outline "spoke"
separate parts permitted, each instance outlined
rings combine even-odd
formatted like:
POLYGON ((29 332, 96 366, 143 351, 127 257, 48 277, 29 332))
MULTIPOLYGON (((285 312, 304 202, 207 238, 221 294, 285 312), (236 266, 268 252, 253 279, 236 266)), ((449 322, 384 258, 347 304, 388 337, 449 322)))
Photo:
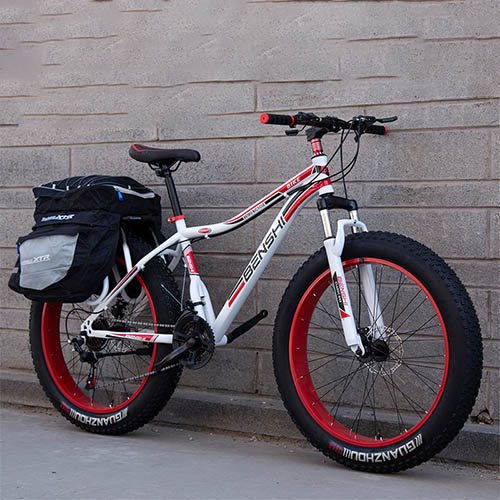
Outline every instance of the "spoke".
POLYGON ((431 317, 427 320, 417 329, 411 333, 404 339, 402 340, 401 344, 405 343, 407 341, 415 335, 421 331, 422 331, 422 327, 424 326, 430 321, 436 317, 436 314, 433 314, 435 315, 431 317))
MULTIPOLYGON (((426 302, 427 298, 426 295, 420 302, 413 310, 396 329, 395 327, 394 330, 399 330, 418 309, 426 302)), ((400 319, 398 318, 402 315, 402 311, 397 317, 396 319, 400 319)), ((423 290, 419 290, 417 294, 417 295, 421 293, 422 291, 423 290)), ((403 310, 403 311, 407 309, 407 307, 403 310)), ((393 323, 392 327, 395 323, 393 323)))
MULTIPOLYGON (((132 376, 136 375, 125 365, 125 364, 121 362, 119 358, 116 359, 116 360, 121 369, 122 377, 123 379, 127 378, 123 372, 123 368, 124 369, 132 376)), ((110 359, 114 359, 116 358, 112 358, 110 359)))
POLYGON ((435 382, 435 381, 424 375, 419 372, 413 368, 407 365, 402 365, 404 366, 416 375, 423 384, 427 386, 435 395, 438 392, 425 381, 427 380, 439 388, 440 384, 435 382))
MULTIPOLYGON (((338 354, 342 354, 344 352, 350 351, 350 349, 346 349, 343 351, 341 351, 338 353, 325 354, 325 355, 318 358, 310 359, 309 358, 308 363, 311 363, 319 361, 332 356, 342 357, 338 354)), ((341 358, 344 359, 350 359, 352 358, 343 357, 341 358)))
POLYGON ((341 324, 338 318, 337 318, 327 311, 325 307, 322 303, 320 299, 318 299, 318 301, 317 308, 321 311, 328 315, 331 320, 338 326, 342 325, 341 324))
POLYGON ((128 393, 127 389, 124 382, 125 376, 123 372, 123 365, 116 358, 112 357, 108 358, 114 363, 116 368, 117 368, 117 372, 120 378, 118 380, 123 388, 125 395, 129 394, 128 393))
POLYGON ((345 343, 344 345, 340 344, 334 342, 323 338, 318 336, 311 333, 308 333, 308 336, 311 337, 315 338, 322 341, 333 345, 337 347, 339 347, 343 349, 345 348, 345 343))
POLYGON ((411 366, 423 368, 427 368, 437 370, 444 370, 444 367, 440 366, 433 365, 427 364, 426 365, 415 363, 410 363, 406 362, 404 363, 408 366, 411 366))
MULTIPOLYGON (((363 365, 359 365, 356 369, 349 373, 317 388, 322 388, 332 383, 336 382, 336 384, 318 398, 315 402, 316 402, 323 398, 333 390, 340 384, 343 382, 345 383, 344 387, 341 393, 338 398, 341 398, 345 391, 352 381, 355 375, 361 370, 363 365)), ((338 399, 337 404, 341 405, 340 404, 341 399, 338 399)))
POLYGON ((66 364, 67 367, 71 374, 71 370, 75 367, 76 363, 79 359, 79 354, 77 353, 72 356, 72 357, 66 364))
POLYGON ((370 399, 372 406, 373 415, 374 419, 374 436, 376 440, 379 433, 378 424, 377 419, 376 410, 375 383, 380 373, 380 371, 378 371, 376 375, 371 372, 368 370, 369 373, 371 373, 374 380, 372 385, 373 389, 372 396, 370 399))
MULTIPOLYGON (((352 381, 357 372, 361 369, 359 365, 356 370, 354 370, 353 376, 347 377, 344 381, 344 385, 340 394, 336 399, 336 401, 334 405, 333 404, 330 410, 330 414, 335 410, 333 417, 336 419, 338 411, 341 405, 342 398, 345 392, 352 381)), ((351 370, 354 362, 355 358, 353 358, 350 365, 348 370, 351 370)))
POLYGON ((442 358, 446 357, 442 354, 438 355, 429 355, 410 357, 405 357, 403 363, 406 363, 407 360, 415 360, 431 358, 442 358))
MULTIPOLYGON (((108 390, 108 386, 105 385, 104 387, 104 391, 106 395, 106 397, 105 404, 108 406, 112 404, 113 400, 113 393, 108 390)), ((107 380, 105 379, 107 378, 103 377, 103 369, 104 363, 103 363, 100 368, 100 373, 103 380, 107 380)))
MULTIPOLYGON (((390 323, 391 325, 394 324, 394 320, 396 312, 397 304, 398 304, 399 294, 396 297, 392 314, 391 322, 390 323)), ((406 277, 407 276, 402 273, 400 273, 398 282, 398 286, 397 290, 400 290, 402 286, 402 284, 406 278, 406 277)))
POLYGON ((327 361, 311 370, 305 373, 308 374, 310 374, 309 375, 314 372, 328 364, 337 359, 338 357, 339 356, 333 354, 330 356, 334 356, 333 358, 327 361))
POLYGON ((399 429, 401 434, 401 432, 405 432, 407 430, 406 425, 404 421, 400 411, 399 412, 399 407, 397 403, 397 399, 395 391, 391 387, 387 382, 386 377, 382 377, 383 382, 384 382, 393 402, 396 410, 398 422, 400 425, 399 429))
POLYGON ((135 373, 138 375, 142 374, 141 373, 141 371, 138 364, 137 356, 135 356, 132 358, 136 367, 137 372, 135 373))
MULTIPOLYGON (((79 373, 77 379, 76 386, 79 387, 82 380, 82 377, 83 363, 81 363, 79 373)), ((85 378, 85 375, 84 376, 85 378)))
MULTIPOLYGON (((382 308, 380 313, 374 320, 373 324, 375 324, 378 319, 383 315, 388 308, 392 301, 394 297, 396 297, 395 306, 396 307, 399 295, 399 292, 403 285, 406 278, 406 275, 405 278, 398 286, 398 287, 391 296, 384 307, 382 308)), ((393 319, 391 323, 391 328, 394 322, 394 310, 393 312, 393 319)), ((365 299, 365 302, 369 308, 369 306, 368 305, 365 299)), ((419 294, 420 290, 416 293, 419 294)))
POLYGON ((341 328, 334 328, 323 325, 321 325, 312 321, 311 321, 308 323, 314 327, 324 330, 326 330, 336 332, 341 332, 344 330, 340 327, 341 328))
MULTIPOLYGON (((432 337, 428 336, 424 338, 413 338, 409 341, 410 337, 405 338, 405 342, 436 342, 443 343, 443 341, 442 337, 432 337)), ((414 336, 409 332, 397 332, 401 335, 410 335, 414 336)), ((423 330, 428 329, 436 327, 434 326, 426 328, 425 328, 418 331, 413 333, 417 334, 423 330)))
MULTIPOLYGON (((360 367, 358 366, 357 368, 352 371, 333 380, 325 383, 321 385, 316 388, 316 391, 325 387, 331 384, 335 383, 339 381, 343 381, 344 379, 349 377, 359 371, 360 367)), ((328 392, 319 397, 318 400, 325 396, 329 391, 328 392)))
POLYGON ((389 381, 394 388, 396 390, 403 396, 413 409, 418 416, 421 417, 421 415, 417 409, 414 405, 418 406, 424 414, 426 410, 423 408, 415 401, 404 393, 396 384, 393 379, 392 373, 391 375, 390 373, 390 378, 388 378, 389 381))
MULTIPOLYGON (((371 389, 373 388, 376 381, 380 372, 377 372, 377 375, 373 377, 373 381, 371 385, 366 391, 366 396, 364 392, 362 402, 357 415, 357 422, 356 429, 355 433, 357 434, 359 429, 359 424, 361 419, 362 411, 364 407, 366 400, 369 396, 371 389)), ((369 370, 365 370, 367 371, 365 381, 365 389, 367 388, 369 376, 368 373, 370 373, 369 370)), ((353 430, 352 428, 351 426, 351 430, 353 430)))
MULTIPOLYGON (((423 328, 421 327, 417 329, 406 331, 407 332, 398 331, 399 335, 406 335, 410 336, 408 338, 414 334, 418 333, 425 330, 431 330, 434 328, 438 328, 441 326, 438 324, 434 324, 436 325, 431 325, 423 328)), ((432 340, 442 340, 441 337, 436 337, 432 340)), ((435 314, 431 319, 437 316, 435 314)), ((426 339, 422 339, 420 340, 424 340, 426 339)))
POLYGON ((351 425, 351 431, 354 431, 356 435, 357 434, 359 429, 359 426, 360 418, 369 389, 367 389, 368 385, 368 377, 367 370, 361 373, 364 378, 365 383, 364 383, 362 400, 361 405, 351 425), (355 431, 353 427, 357 427, 355 431))

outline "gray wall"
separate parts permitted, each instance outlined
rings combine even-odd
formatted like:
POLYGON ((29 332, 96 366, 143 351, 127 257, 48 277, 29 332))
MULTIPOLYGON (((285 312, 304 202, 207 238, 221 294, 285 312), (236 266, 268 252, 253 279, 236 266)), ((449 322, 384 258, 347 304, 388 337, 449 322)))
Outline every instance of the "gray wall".
MULTIPOLYGON (((309 152, 303 138, 285 138, 280 130, 258 124, 259 112, 310 110, 347 117, 360 112, 379 115, 398 114, 400 118, 388 138, 368 137, 363 142, 360 161, 349 180, 350 192, 362 205, 361 214, 371 228, 398 231, 415 237, 444 256, 467 285, 480 315, 485 347, 485 367, 483 383, 475 413, 485 408, 498 419, 499 357, 499 178, 500 174, 499 109, 499 1, 268 1, 188 0, 38 1, 3 0, 0 12, 0 227, 1 267, 0 338, 3 368, 31 370, 27 342, 28 302, 7 290, 6 283, 14 258, 15 237, 30 230, 33 203, 30 188, 37 183, 73 175, 99 173, 130 175, 152 186, 158 181, 149 170, 127 158, 127 144, 133 141, 199 148, 204 159, 200 164, 182 166, 176 177, 189 223, 216 222, 235 213, 307 164, 309 152)), ((271 311, 267 322, 232 347, 220 350, 206 371, 186 374, 182 383, 214 389, 276 395, 271 366, 272 321, 281 293, 300 262, 320 245, 320 227, 315 209, 307 208, 238 319, 242 320, 264 307, 271 311)), ((266 214, 244 230, 199 246, 200 267, 220 304, 263 234, 271 216, 266 214)), ((336 138, 325 141, 331 149, 336 138)))

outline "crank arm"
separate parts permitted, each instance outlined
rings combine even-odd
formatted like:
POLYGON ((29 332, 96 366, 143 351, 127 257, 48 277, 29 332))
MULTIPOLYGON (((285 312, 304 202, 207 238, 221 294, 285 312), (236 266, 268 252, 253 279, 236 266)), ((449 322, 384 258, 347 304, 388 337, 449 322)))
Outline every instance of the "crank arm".
POLYGON ((194 338, 190 338, 183 344, 175 349, 167 355, 161 360, 159 362, 155 367, 156 371, 160 370, 170 363, 175 362, 186 352, 190 350, 195 347, 198 341, 194 338))

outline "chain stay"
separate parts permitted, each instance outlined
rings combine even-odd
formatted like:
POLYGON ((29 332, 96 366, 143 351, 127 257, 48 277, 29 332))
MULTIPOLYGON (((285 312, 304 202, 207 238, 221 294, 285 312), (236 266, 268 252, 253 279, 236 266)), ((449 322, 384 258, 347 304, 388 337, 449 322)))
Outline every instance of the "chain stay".
MULTIPOLYGON (((130 377, 116 381, 96 385, 95 389, 101 389, 124 383, 136 381, 152 375, 156 375, 176 367, 180 367, 180 363, 173 363, 175 364, 168 365, 164 367, 159 370, 154 370, 138 375, 130 377)), ((127 325, 138 326, 142 326, 154 328, 158 327, 163 328, 168 328, 173 330, 175 326, 174 324, 168 324, 145 322, 141 321, 127 320, 122 320, 117 318, 113 318, 114 323, 119 323, 127 325)))

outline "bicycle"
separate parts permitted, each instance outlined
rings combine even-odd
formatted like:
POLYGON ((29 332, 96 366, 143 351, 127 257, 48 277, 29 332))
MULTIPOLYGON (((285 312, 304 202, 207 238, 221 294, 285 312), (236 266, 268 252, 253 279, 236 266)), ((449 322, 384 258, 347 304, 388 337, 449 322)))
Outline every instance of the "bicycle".
POLYGON ((164 179, 171 204, 176 232, 161 243, 122 229, 121 250, 99 296, 94 296, 79 305, 33 301, 30 323, 30 340, 35 370, 50 401, 70 422, 92 433, 121 434, 135 430, 153 418, 163 407, 174 392, 183 368, 198 369, 210 361, 215 348, 233 342, 268 315, 265 310, 228 332, 231 324, 304 205, 315 197, 324 233, 324 245, 299 268, 283 295, 275 321, 273 336, 274 371, 280 393, 291 418, 310 443, 329 457, 356 470, 390 472, 407 469, 428 460, 453 441, 472 410, 481 380, 482 352, 480 328, 472 302, 457 276, 440 257, 423 245, 397 233, 370 232, 359 217, 356 200, 335 195, 332 182, 344 180, 356 163, 361 137, 366 133, 385 135, 385 123, 397 119, 357 116, 347 122, 336 117, 301 112, 293 116, 261 114, 261 123, 288 126, 287 135, 296 135, 305 128, 312 151, 311 165, 232 218, 219 223, 187 227, 172 176, 181 163, 201 160, 198 151, 161 149, 135 144, 128 151, 133 159, 147 164, 164 179), (280 202, 284 203, 217 316, 197 266, 192 243, 237 230, 280 202), (340 145, 329 160, 321 145, 324 134, 341 132, 340 145), (358 146, 352 160, 344 167, 341 145, 352 135, 358 146), (179 263, 184 262, 184 279, 180 291, 172 273, 179 263), (335 233, 329 216, 333 209, 347 210, 348 218, 337 219, 335 233), (328 164, 340 153, 341 171, 331 174, 328 164))

